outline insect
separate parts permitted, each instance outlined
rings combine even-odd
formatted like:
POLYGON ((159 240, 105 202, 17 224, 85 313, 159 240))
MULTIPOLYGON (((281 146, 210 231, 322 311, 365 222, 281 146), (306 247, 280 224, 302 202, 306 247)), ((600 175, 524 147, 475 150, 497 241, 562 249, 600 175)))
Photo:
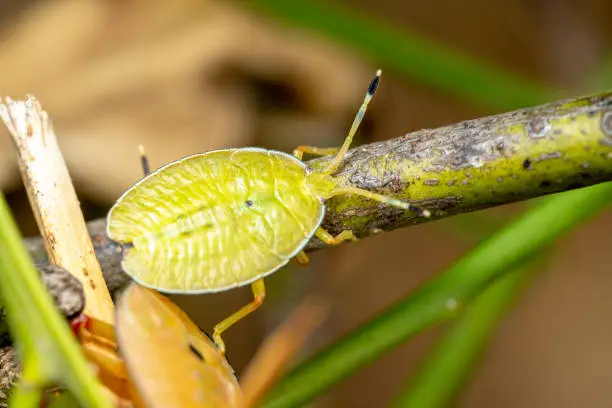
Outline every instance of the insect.
POLYGON ((228 328, 261 306, 265 297, 264 278, 285 265, 293 258, 305 265, 309 260, 303 249, 314 235, 331 246, 356 238, 350 229, 333 236, 321 226, 325 213, 325 201, 334 196, 353 194, 429 217, 430 213, 406 202, 358 188, 340 186, 333 177, 341 165, 380 81, 381 73, 379 69, 369 86, 366 95, 341 148, 322 148, 300 145, 291 155, 277 151, 250 147, 219 150, 189 156, 170 163, 147 175, 124 193, 111 208, 107 218, 107 236, 123 247, 122 267, 136 282, 164 293, 200 294, 217 292, 251 284, 254 300, 218 324, 212 336, 221 350, 225 349, 221 335, 228 328), (304 153, 322 156, 335 155, 324 169, 315 171, 301 160, 304 153))
POLYGON ((284 371, 290 358, 300 350, 303 342, 327 315, 329 308, 328 302, 319 296, 310 296, 266 339, 245 371, 241 387, 235 374, 225 355, 221 353, 211 338, 204 332, 175 304, 159 293, 133 282, 122 294, 117 304, 115 327, 83 315, 72 325, 90 361, 96 365, 102 383, 127 405, 141 408, 202 407, 252 408, 284 371))

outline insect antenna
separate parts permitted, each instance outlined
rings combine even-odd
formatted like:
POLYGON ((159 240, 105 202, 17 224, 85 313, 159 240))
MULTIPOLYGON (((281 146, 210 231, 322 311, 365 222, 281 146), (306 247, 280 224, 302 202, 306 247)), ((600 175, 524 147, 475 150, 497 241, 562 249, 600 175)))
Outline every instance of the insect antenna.
POLYGON ((368 87, 366 95, 362 104, 354 119, 348 135, 339 151, 330 164, 322 173, 333 174, 340 166, 344 157, 348 151, 354 136, 358 128, 364 117, 367 107, 374 95, 379 85, 381 79, 382 71, 379 69, 368 87))
POLYGON ((397 207, 405 210, 409 210, 418 213, 426 218, 430 217, 431 214, 429 210, 421 208, 407 202, 395 199, 391 197, 379 194, 363 189, 352 187, 344 187, 342 188, 334 189, 330 197, 339 195, 348 194, 358 195, 364 197, 389 205, 397 207))
POLYGON ((141 143, 140 145, 139 143, 138 148, 140 156, 141 164, 143 171, 145 177, 149 175, 150 173, 150 163, 145 151, 144 147, 141 143))

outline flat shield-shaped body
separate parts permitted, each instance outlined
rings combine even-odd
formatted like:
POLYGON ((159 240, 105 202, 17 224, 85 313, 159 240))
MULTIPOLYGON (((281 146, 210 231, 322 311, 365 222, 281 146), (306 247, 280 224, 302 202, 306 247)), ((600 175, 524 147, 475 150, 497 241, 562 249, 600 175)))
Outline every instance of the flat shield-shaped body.
POLYGON ((293 156, 280 152, 257 148, 243 148, 214 151, 187 157, 164 166, 140 181, 122 195, 109 213, 107 221, 107 233, 110 238, 124 245, 123 269, 142 285, 169 293, 197 293, 216 292, 251 283, 276 271, 302 250, 321 223, 326 209, 321 200, 309 191, 305 181, 309 170, 305 164, 293 156))

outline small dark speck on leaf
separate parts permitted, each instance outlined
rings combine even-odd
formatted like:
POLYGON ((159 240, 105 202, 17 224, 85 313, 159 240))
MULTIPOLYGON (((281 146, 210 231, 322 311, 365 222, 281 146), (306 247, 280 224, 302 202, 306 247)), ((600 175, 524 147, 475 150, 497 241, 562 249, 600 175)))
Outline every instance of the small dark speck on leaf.
POLYGON ((191 344, 189 346, 190 351, 201 361, 205 361, 205 360, 201 353, 191 344))
POLYGON ((252 207, 253 205, 253 201, 251 200, 247 200, 246 199, 245 204, 248 207, 252 207))

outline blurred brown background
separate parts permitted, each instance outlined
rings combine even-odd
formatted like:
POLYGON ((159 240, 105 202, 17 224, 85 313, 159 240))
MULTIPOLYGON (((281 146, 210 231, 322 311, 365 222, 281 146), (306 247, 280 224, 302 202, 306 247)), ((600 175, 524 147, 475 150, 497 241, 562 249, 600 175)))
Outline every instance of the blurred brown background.
MULTIPOLYGON (((154 167, 191 153, 233 146, 258 145, 287 151, 300 144, 328 146, 340 144, 377 64, 320 34, 299 30, 253 13, 238 3, 208 0, 155 0, 107 1, 86 0, 34 1, 0 0, 0 95, 21 99, 26 92, 35 94, 51 117, 88 219, 103 216, 116 197, 141 177, 136 145, 143 142, 154 167)), ((458 399, 457 407, 610 407, 612 375, 612 279, 608 254, 612 215, 608 212, 560 241, 550 264, 538 275, 497 332, 474 378, 458 399)), ((586 80, 605 63, 612 50, 611 2, 603 0, 548 0, 526 1, 476 0, 428 2, 380 0, 341 2, 504 69, 572 95, 594 90, 600 85, 586 80)), ((315 253, 307 270, 291 265, 268 280, 268 298, 262 309, 230 330, 226 337, 231 362, 240 373, 264 338, 306 294, 338 272, 351 277, 340 295, 332 318, 316 335, 305 354, 338 338, 397 300, 427 278, 433 276, 478 243, 449 220, 376 236, 353 245, 315 253)), ((389 138, 424 127, 434 127, 495 112, 423 86, 386 75, 359 134, 359 143, 389 138)), ((313 405, 320 407, 384 407, 397 393, 441 330, 434 330, 399 348, 341 384, 313 405)), ((24 234, 37 233, 15 164, 9 137, 0 128, 0 188, 6 191, 24 234)), ((250 299, 249 289, 215 295, 178 298, 179 302, 202 327, 208 328, 250 299)), ((488 211, 499 215, 513 212, 516 205, 488 211)))

